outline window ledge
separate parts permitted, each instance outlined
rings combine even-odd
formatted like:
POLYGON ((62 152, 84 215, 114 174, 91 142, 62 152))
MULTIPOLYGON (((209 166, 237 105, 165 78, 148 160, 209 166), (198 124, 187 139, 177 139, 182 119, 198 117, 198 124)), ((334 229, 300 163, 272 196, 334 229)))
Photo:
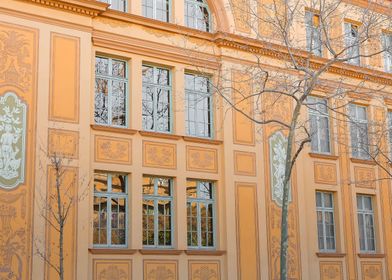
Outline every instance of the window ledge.
POLYGON ((137 133, 137 130, 126 128, 114 127, 110 126, 98 125, 93 125, 93 124, 89 126, 94 130, 98 131, 102 131, 118 133, 122 133, 132 135, 137 133))
POLYGON ((138 251, 134 249, 112 248, 88 248, 89 252, 95 255, 109 254, 126 255, 131 255, 136 253, 138 251))
POLYGON ((199 249, 193 249, 191 250, 185 250, 185 254, 188 255, 192 255, 209 256, 221 256, 227 253, 226 252, 226 251, 219 250, 215 250, 199 249))
POLYGON ((316 256, 322 258, 342 258, 346 256, 346 254, 344 253, 328 252, 316 252, 316 256))
POLYGON ((207 144, 218 145, 222 144, 224 142, 221 140, 217 140, 206 138, 197 137, 191 136, 183 136, 184 141, 199 143, 207 144))
POLYGON ((385 254, 379 253, 359 253, 358 256, 360 258, 385 258, 385 254))
POLYGON ((370 165, 376 165, 376 162, 373 160, 367 159, 363 159, 355 158, 351 157, 350 160, 353 163, 365 164, 370 165))
POLYGON ((139 133, 140 135, 148 137, 161 138, 174 140, 178 140, 181 139, 181 136, 173 134, 161 133, 161 132, 143 131, 139 131, 139 133))
POLYGON ((315 158, 324 159, 333 160, 337 160, 339 157, 335 155, 328 154, 316 153, 310 152, 312 153, 308 153, 310 157, 315 158))
POLYGON ((140 254, 145 255, 180 255, 183 251, 183 250, 165 249, 141 249, 139 250, 140 254))

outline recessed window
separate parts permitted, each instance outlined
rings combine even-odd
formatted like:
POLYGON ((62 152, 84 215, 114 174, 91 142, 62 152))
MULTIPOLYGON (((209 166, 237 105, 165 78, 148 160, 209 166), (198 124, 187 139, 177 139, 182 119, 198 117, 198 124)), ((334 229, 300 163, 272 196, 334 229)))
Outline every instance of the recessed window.
POLYGON ((128 202, 127 193, 127 176, 119 174, 106 173, 96 172, 94 175, 94 206, 93 229, 93 244, 99 246, 125 246, 127 242, 127 206, 128 202))
POLYGON ((187 183, 187 225, 188 231, 187 233, 188 247, 199 248, 215 247, 214 236, 214 223, 215 215, 214 211, 215 207, 214 192, 214 186, 212 182, 204 181, 188 180, 187 183))
POLYGON ((127 63, 121 60, 97 56, 95 59, 95 102, 94 119, 96 124, 124 127, 127 127, 127 93, 126 93, 128 85, 127 72, 127 63))
POLYGON ((376 250, 375 243, 375 239, 374 216, 374 211, 372 201, 372 197, 367 195, 357 195, 357 206, 358 220, 359 236, 360 250, 363 252, 373 252, 376 250))
POLYGON ((355 158, 365 159, 369 159, 370 157, 368 131, 367 107, 354 104, 349 104, 350 126, 350 132, 351 140, 352 156, 355 158))
POLYGON ((99 0, 97 1, 103 2, 109 4, 110 4, 109 8, 112 9, 125 12, 126 10, 126 0, 99 0))
POLYGON ((327 192, 323 192, 317 191, 316 194, 317 221, 318 237, 318 245, 320 251, 335 251, 336 249, 335 227, 334 214, 334 208, 333 193, 327 192))
POLYGON ((392 111, 388 111, 388 131, 389 145, 390 153, 392 159, 392 111))
POLYGON ((307 98, 309 111, 310 124, 311 142, 311 146, 312 152, 321 153, 331 153, 330 142, 329 116, 328 113, 327 100, 322 98, 312 96, 307 98))
POLYGON ((347 62, 354 65, 360 65, 360 45, 359 32, 359 28, 357 25, 350 23, 346 22, 344 25, 345 29, 345 42, 347 62))
POLYGON ((143 72, 143 89, 142 112, 142 122, 144 130, 160 132, 171 132, 171 75, 170 70, 159 67, 143 65, 142 74, 143 72))
POLYGON ((172 237, 173 239, 172 224, 173 200, 172 179, 168 178, 164 178, 145 176, 143 179, 143 243, 144 247, 172 247, 172 237))
POLYGON ((142 3, 142 8, 143 16, 154 19, 166 22, 170 22, 170 0, 143 0, 142 3))
POLYGON ((185 84, 186 106, 186 129, 187 135, 201 137, 212 137, 212 98, 211 94, 209 78, 192 74, 185 74, 185 84))
POLYGON ((392 34, 390 33, 383 33, 382 38, 383 42, 384 56, 384 65, 385 71, 390 72, 392 72, 392 34))
POLYGON ((305 16, 306 32, 306 36, 307 50, 318 56, 322 56, 322 45, 320 25, 320 17, 319 15, 309 11, 306 11, 305 16))
POLYGON ((205 0, 185 0, 185 23, 187 27, 194 28, 202 31, 211 32, 211 17, 209 8, 205 0))

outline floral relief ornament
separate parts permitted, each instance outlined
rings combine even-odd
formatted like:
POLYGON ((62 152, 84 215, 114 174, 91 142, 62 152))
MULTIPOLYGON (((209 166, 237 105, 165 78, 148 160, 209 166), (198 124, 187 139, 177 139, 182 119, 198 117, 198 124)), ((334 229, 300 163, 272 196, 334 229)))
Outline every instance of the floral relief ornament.
POLYGON ((9 189, 17 187, 20 184, 24 182, 25 148, 26 121, 27 105, 22 102, 16 94, 12 92, 7 92, 4 96, 0 97, 0 188, 4 188, 9 189))
POLYGON ((163 266, 158 266, 154 269, 149 272, 147 276, 147 279, 152 280, 173 280, 175 279, 175 275, 172 270, 162 265, 163 266))
MULTIPOLYGON (((273 134, 269 139, 270 155, 270 164, 271 182, 271 186, 272 200, 276 202, 279 207, 282 207, 283 199, 284 180, 285 170, 285 165, 287 150, 287 139, 282 132, 278 131, 273 134)), ((289 193, 289 201, 291 201, 291 190, 289 193)))
POLYGON ((201 268, 194 271, 193 275, 193 279, 202 280, 206 280, 217 279, 217 272, 213 269, 212 269, 207 266, 202 266, 201 268))

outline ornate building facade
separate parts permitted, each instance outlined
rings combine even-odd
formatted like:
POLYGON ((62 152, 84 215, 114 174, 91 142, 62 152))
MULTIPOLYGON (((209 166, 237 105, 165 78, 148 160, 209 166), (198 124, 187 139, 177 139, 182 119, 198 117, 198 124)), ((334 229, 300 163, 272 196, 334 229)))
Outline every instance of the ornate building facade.
MULTIPOLYGON (((254 39, 253 32, 246 23, 249 15, 237 6, 252 1, 240 0, 109 0, 105 3, 91 0, 1 0, 0 9, 0 279, 57 279, 58 234, 45 214, 51 208, 46 204, 55 193, 56 177, 49 157, 59 154, 64 160, 61 184, 67 186, 65 200, 73 198, 65 226, 64 247, 65 279, 118 280, 234 280, 279 279, 280 211, 282 200, 281 164, 285 136, 271 127, 261 130, 240 112, 227 109, 221 97, 213 94, 209 81, 217 81, 222 70, 231 77, 228 87, 250 93, 253 84, 245 81, 243 68, 253 63, 252 52, 258 52, 266 66, 278 71, 283 67, 271 46, 254 39)), ((392 279, 392 226, 391 181, 375 179, 386 175, 381 167, 363 158, 359 151, 345 153, 346 145, 319 137, 318 143, 306 146, 295 167, 291 183, 289 223, 289 279, 317 279, 392 279)), ((342 75, 350 80, 366 79, 373 88, 382 85, 381 92, 391 93, 390 58, 379 55, 368 59, 365 65, 336 66, 328 75, 331 81, 342 75)), ((385 115, 392 102, 386 97, 382 108, 373 105, 373 99, 362 100, 352 111, 359 123, 385 115)), ((289 105, 281 103, 274 112, 280 117, 286 118, 289 105)), ((381 4, 373 4, 375 12, 388 14, 391 10, 381 4)), ((320 124, 329 117, 310 110, 320 124)), ((365 0, 347 1, 347 5, 365 6, 365 0)), ((349 127, 336 125, 330 132, 336 134, 349 127)), ((253 111, 252 103, 242 104, 244 111, 253 111)), ((302 26, 298 36, 304 36, 306 27, 302 26)), ((322 59, 314 58, 314 64, 323 63, 322 59)))

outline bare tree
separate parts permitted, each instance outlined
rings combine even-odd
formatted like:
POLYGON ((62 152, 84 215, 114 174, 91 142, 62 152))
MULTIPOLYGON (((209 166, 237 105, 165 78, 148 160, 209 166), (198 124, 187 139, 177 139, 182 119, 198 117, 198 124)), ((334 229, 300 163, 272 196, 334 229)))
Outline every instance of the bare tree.
POLYGON ((44 262, 57 275, 59 280, 64 280, 66 274, 64 269, 66 260, 65 245, 65 240, 66 228, 70 226, 69 222, 72 211, 76 208, 78 202, 88 193, 83 191, 81 196, 77 194, 78 189, 76 183, 77 177, 77 173, 71 172, 69 168, 70 159, 67 159, 64 155, 56 153, 43 153, 48 156, 49 160, 47 186, 46 196, 39 192, 40 197, 37 201, 41 214, 47 225, 45 243, 40 240, 36 240, 36 253, 44 262), (49 244, 48 238, 54 237, 53 241, 49 244), (40 246, 37 242, 41 242, 47 245, 40 246))
MULTIPOLYGON (((244 77, 237 81, 227 72, 223 61, 217 84, 212 82, 213 91, 224 100, 225 107, 242 115, 253 123, 263 131, 269 127, 277 127, 285 137, 283 166, 279 174, 278 183, 282 189, 281 219, 280 266, 280 279, 288 279, 288 211, 290 192, 290 182, 296 161, 307 144, 315 141, 317 134, 316 128, 308 114, 308 110, 334 117, 336 126, 345 125, 352 133, 357 130, 358 143, 353 147, 347 147, 346 152, 360 153, 362 157, 376 162, 392 177, 386 163, 391 162, 388 150, 381 140, 387 135, 385 119, 381 122, 363 125, 356 117, 351 104, 361 99, 379 99, 380 108, 385 108, 384 101, 388 88, 383 84, 371 79, 374 74, 384 75, 372 61, 380 61, 384 55, 388 60, 392 51, 389 35, 382 37, 381 30, 390 29, 392 23, 390 15, 380 13, 380 5, 372 2, 365 7, 354 6, 343 0, 263 0, 257 1, 231 1, 232 11, 241 15, 237 20, 249 30, 250 38, 241 38, 241 49, 247 53, 248 62, 240 67, 244 77), (232 86, 236 83, 251 83, 254 89, 250 92, 232 86), (243 103, 252 102, 254 110, 250 112, 243 109, 243 103), (277 114, 279 108, 283 104, 289 104, 284 110, 284 115, 277 114), (365 74, 347 76, 342 72, 360 72, 365 74), (317 91, 322 98, 318 99, 311 98, 317 91), (267 57, 265 49, 270 53, 267 57)), ((338 136, 328 140, 347 145, 349 136, 338 127, 338 136)), ((220 34, 223 39, 231 40, 231 35, 220 34)))

